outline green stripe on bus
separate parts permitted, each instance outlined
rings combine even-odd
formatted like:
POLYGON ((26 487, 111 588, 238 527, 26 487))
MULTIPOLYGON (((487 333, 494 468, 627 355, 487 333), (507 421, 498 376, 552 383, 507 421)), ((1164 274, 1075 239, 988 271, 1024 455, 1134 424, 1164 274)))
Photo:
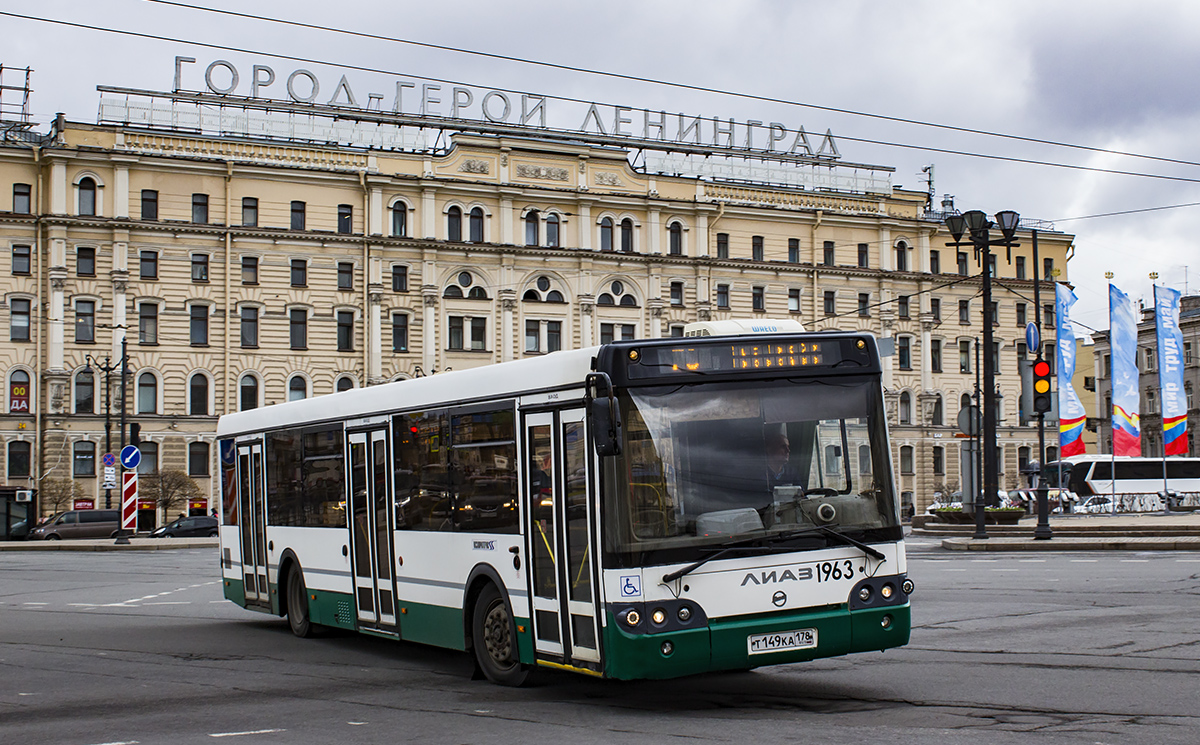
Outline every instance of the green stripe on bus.
POLYGON ((331 627, 354 630, 356 620, 353 594, 308 589, 310 620, 314 623, 331 627))
POLYGON ((459 650, 465 650, 463 615, 462 609, 404 601, 400 601, 399 605, 402 610, 399 621, 401 638, 407 641, 411 641, 459 650))

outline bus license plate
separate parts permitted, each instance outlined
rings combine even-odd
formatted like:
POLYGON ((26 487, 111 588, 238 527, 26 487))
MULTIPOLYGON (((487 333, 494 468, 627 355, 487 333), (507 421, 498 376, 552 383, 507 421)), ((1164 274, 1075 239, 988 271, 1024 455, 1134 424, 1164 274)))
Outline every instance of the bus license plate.
POLYGON ((750 655, 782 651, 812 648, 817 646, 817 630, 810 628, 775 633, 752 635, 748 636, 748 651, 750 655))

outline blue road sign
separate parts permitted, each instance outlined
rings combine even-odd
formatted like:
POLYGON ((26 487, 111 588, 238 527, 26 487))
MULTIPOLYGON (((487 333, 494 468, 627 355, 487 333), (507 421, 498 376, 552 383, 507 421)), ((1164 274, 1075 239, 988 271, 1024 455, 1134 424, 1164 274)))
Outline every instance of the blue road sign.
POLYGON ((1037 326, 1035 322, 1028 322, 1026 328, 1025 333, 1027 348, 1030 352, 1037 352, 1040 348, 1040 338, 1037 326))
POLYGON ((223 465, 232 466, 235 462, 235 442, 230 438, 225 440, 221 440, 219 446, 221 462, 223 465))
POLYGON ((125 469, 136 469, 140 463, 141 459, 141 454, 139 449, 133 445, 126 445, 121 452, 121 462, 125 469))
POLYGON ((102 460, 103 465, 107 467, 115 467, 117 463, 117 460, 115 455, 111 453, 104 453, 102 460))

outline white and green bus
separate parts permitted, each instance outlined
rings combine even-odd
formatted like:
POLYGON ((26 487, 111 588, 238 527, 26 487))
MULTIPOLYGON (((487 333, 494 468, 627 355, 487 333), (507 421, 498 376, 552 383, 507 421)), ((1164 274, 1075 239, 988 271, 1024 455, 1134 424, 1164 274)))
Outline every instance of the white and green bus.
POLYGON ((496 683, 516 685, 538 665, 617 679, 658 678, 801 661, 906 645, 910 632, 910 592, 890 455, 877 346, 868 333, 776 333, 771 323, 745 325, 768 333, 633 340, 360 389, 223 416, 219 424, 223 495, 220 541, 225 597, 246 608, 285 617, 302 638, 323 625, 472 652, 481 672, 496 683))

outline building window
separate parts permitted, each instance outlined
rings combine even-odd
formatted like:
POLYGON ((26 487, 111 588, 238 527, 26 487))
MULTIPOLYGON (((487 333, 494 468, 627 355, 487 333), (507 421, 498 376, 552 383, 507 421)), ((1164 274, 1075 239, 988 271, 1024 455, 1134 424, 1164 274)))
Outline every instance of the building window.
POLYGON ((760 286, 754 286, 752 289, 752 309, 757 312, 765 311, 765 306, 764 287, 760 286))
POLYGON ((10 322, 10 341, 30 341, 31 314, 31 303, 29 299, 14 298, 9 300, 10 322))
POLYGON ((447 240, 450 242, 462 242, 462 210, 457 206, 450 206, 447 211, 447 240))
POLYGON ((95 459, 96 447, 95 443, 86 441, 75 442, 73 449, 73 476, 78 477, 93 477, 96 475, 95 464, 95 459))
POLYGON ((209 475, 210 453, 210 447, 209 443, 203 442, 193 442, 188 444, 188 475, 194 477, 206 477, 209 475))
POLYGON ((621 324, 621 340, 626 341, 635 339, 635 324, 621 324))
POLYGON ((900 295, 897 300, 897 308, 898 318, 907 319, 910 317, 909 301, 909 296, 905 295, 900 295))
POLYGON ((354 323, 354 311, 337 311, 337 343, 339 351, 353 351, 354 323))
POLYGON ((209 394, 209 381, 207 376, 202 373, 196 373, 191 378, 189 382, 189 414, 205 416, 209 414, 208 402, 209 394))
POLYGON ((292 201, 290 207, 290 230, 305 230, 306 214, 306 203, 302 201, 292 201))
POLYGON ((95 378, 90 369, 86 369, 76 374, 74 388, 74 414, 95 414, 95 378))
POLYGON ((861 317, 870 317, 870 297, 869 293, 858 293, 858 315, 861 317))
POLYGON ((868 475, 872 473, 871 450, 869 445, 860 445, 858 449, 858 473, 861 475, 868 475))
POLYGON ((470 327, 471 331, 471 349, 477 351, 482 351, 486 350, 486 318, 479 317, 471 319, 470 327))
POLYGON ((548 321, 546 325, 547 327, 547 338, 546 351, 549 352, 561 351, 562 327, 562 321, 548 321))
POLYGON ((353 225, 353 205, 341 204, 337 208, 337 232, 340 234, 351 234, 353 225))
POLYGON ((258 284, 258 269, 259 263, 257 257, 247 256, 243 256, 241 261, 242 271, 242 283, 245 285, 254 285, 258 284))
POLYGON ((934 322, 939 323, 941 322, 940 299, 935 297, 930 299, 930 312, 934 322))
POLYGON ((290 283, 292 287, 303 287, 307 286, 307 261, 304 259, 292 259, 290 262, 290 283))
POLYGON ((959 347, 960 373, 970 373, 972 368, 971 365, 971 344, 970 340, 959 340, 959 347))
POLYGON ((684 338, 684 327, 680 325, 672 325, 669 330, 671 338, 684 338))
POLYGON ((539 214, 537 210, 530 210, 525 217, 525 244, 528 246, 539 246, 539 238, 540 227, 539 214))
POLYGON ((932 414, 931 419, 931 425, 940 426, 944 425, 944 411, 943 400, 940 394, 937 394, 934 399, 932 414))
POLYGON ((1020 328, 1024 328, 1027 324, 1027 307, 1025 303, 1017 303, 1015 307, 1016 309, 1016 325, 1020 328))
POLYGON ((930 250, 929 255, 929 272, 936 274, 940 274, 940 250, 930 250))
POLYGON ((990 276, 993 277, 999 276, 997 274, 997 255, 993 253, 988 253, 988 264, 990 276))
POLYGON ((407 237, 407 205, 403 202, 396 202, 391 209, 392 223, 391 234, 395 237, 407 237))
POLYGON ((145 280, 154 280, 158 278, 158 255, 157 251, 149 250, 141 250, 139 256, 139 278, 145 280))
POLYGON ((970 317, 970 300, 959 300, 959 321, 960 325, 970 325, 971 322, 970 317))
POLYGON ((257 227, 258 223, 258 198, 246 197, 242 201, 242 218, 241 222, 243 227, 257 227))
POLYGON ((408 352, 408 315, 404 313, 394 313, 392 317, 392 348, 394 353, 408 352))
POLYGON ((614 324, 608 323, 602 323, 600 331, 600 340, 601 344, 606 344, 614 342, 614 324))
POLYGON ((831 266, 835 264, 835 243, 832 241, 823 241, 823 250, 822 263, 827 266, 831 266))
POLYGON ((613 251, 613 222, 610 218, 606 217, 600 220, 600 251, 613 251))
POLYGON ((683 282, 670 282, 670 304, 673 306, 682 306, 684 302, 683 299, 683 282))
POLYGON ((29 402, 31 397, 30 375, 22 370, 13 370, 9 376, 9 414, 27 414, 31 413, 29 402))
POLYGON ((95 341, 95 301, 76 301, 75 314, 76 318, 75 331, 75 342, 80 343, 90 343, 95 341))
POLYGON ((209 221, 209 198, 207 194, 197 193, 192 194, 192 217, 191 222, 199 224, 207 224, 209 221))
POLYGON ((259 319, 257 307, 242 307, 240 311, 240 325, 241 347, 246 348, 258 348, 258 333, 259 319))
POLYGON ((683 235, 681 222, 672 222, 668 228, 669 238, 669 253, 673 255, 682 255, 682 239, 683 235))
POLYGON ((627 253, 634 253, 634 226, 631 219, 627 218, 620 223, 620 229, 621 251, 627 253))
POLYGON ((763 261, 765 257, 764 254, 764 240, 762 236, 752 236, 752 259, 756 261, 763 261))
POLYGON ((95 180, 90 177, 85 177, 78 182, 78 211, 80 216, 95 216, 97 213, 97 186, 95 180))
POLYGON ((930 339, 930 362, 932 372, 939 373, 943 371, 942 356, 942 340, 938 339, 930 339))
POLYGON ((1043 326, 1051 329, 1055 327, 1055 307, 1053 303, 1043 304, 1043 326))
POLYGON ((158 192, 155 190, 141 190, 141 220, 158 220, 158 192))
POLYGON ((729 259, 729 235, 726 233, 718 233, 716 236, 717 259, 729 259))
POLYGON ((911 349, 912 343, 911 337, 905 336, 897 337, 897 347, 898 365, 901 370, 912 370, 912 365, 911 349))
POLYGON ((903 474, 910 475, 914 473, 914 457, 913 459, 914 449, 912 446, 902 446, 900 449, 900 469, 903 474))
POLYGON ((193 254, 191 257, 191 278, 193 282, 203 283, 209 281, 209 256, 205 254, 193 254))
POLYGON ((301 375, 294 375, 289 379, 287 395, 287 401, 293 401, 302 400, 307 398, 307 382, 301 375))
POLYGON ((12 274, 17 275, 31 275, 31 246, 25 245, 14 245, 12 248, 12 274))
POLYGON ((461 351, 464 347, 464 319, 460 316, 450 316, 448 319, 448 350, 461 351))
POLYGON ((989 317, 993 326, 999 326, 999 315, 998 302, 990 302, 989 313, 989 317))
POLYGON ((1185 383, 1186 409, 1191 410, 1196 408, 1193 395, 1193 386, 1190 380, 1185 383))
POLYGON ((291 349, 302 350, 307 348, 307 327, 308 313, 306 309, 300 308, 294 308, 289 311, 289 329, 290 345, 291 349))
POLYGON ((13 479, 20 479, 29 478, 31 473, 31 463, 32 443, 25 441, 11 441, 8 445, 8 478, 13 479))
POLYGON ((259 387, 257 378, 252 375, 245 375, 241 380, 239 387, 239 394, 240 410, 244 411, 258 408, 259 398, 259 387))
POLYGON ((957 254, 957 274, 964 276, 968 275, 967 253, 960 251, 957 254))
POLYGON ((938 475, 945 475, 945 462, 944 447, 935 445, 932 449, 932 464, 933 472, 938 475))
POLYGON ((1017 279, 1026 279, 1026 258, 1023 256, 1017 256, 1015 259, 1015 271, 1017 279))
POLYGON ((525 352, 530 353, 535 353, 540 351, 540 322, 536 320, 525 320, 525 352))
POLYGON ((910 393, 906 391, 901 393, 899 400, 899 424, 912 424, 912 397, 910 393))
POLYGON ((157 344, 158 318, 158 305, 155 303, 145 302, 139 304, 139 344, 153 345, 157 344))
POLYGON ((560 247, 560 219, 558 215, 551 213, 546 220, 546 245, 549 247, 560 247))
POLYGON ((793 238, 788 240, 788 263, 799 263, 800 259, 800 240, 793 238))
POLYGON ((142 456, 142 458, 136 471, 140 475, 153 475, 158 473, 158 443, 143 441, 139 446, 142 456))
POLYGON ((77 248, 77 276, 94 277, 96 274, 96 249, 93 247, 86 247, 82 246, 77 248))
POLYGON ((1184 365, 1190 365, 1193 363, 1193 346, 1191 341, 1185 341, 1183 345, 1184 357, 1184 365))
POLYGON ((908 271, 908 247, 906 243, 902 241, 896 245, 896 271, 908 271))
POLYGON ((142 372, 137 379, 137 414, 152 414, 157 412, 158 381, 154 374, 149 372, 142 372))
POLYGON ((823 298, 823 311, 826 316, 834 316, 836 313, 836 295, 835 291, 824 291, 823 298))
POLYGON ((398 293, 404 293, 408 291, 408 277, 407 266, 403 265, 393 265, 392 270, 392 291, 398 293))
POLYGON ((14 183, 13 188, 13 212, 20 214, 31 214, 31 184, 14 183))
POLYGON ((1047 280, 1051 279, 1053 277, 1054 267, 1054 261, 1052 257, 1043 258, 1043 274, 1042 279, 1047 280))
POLYGON ((857 265, 861 268, 869 268, 869 244, 865 243, 859 243, 857 246, 857 265))
POLYGON ((721 309, 729 309, 729 285, 725 284, 718 284, 716 290, 716 299, 717 307, 721 309))
POLYGON ((193 346, 207 346, 209 342, 209 310, 208 306, 199 304, 194 304, 189 307, 190 319, 190 344, 193 346))
POLYGON ((341 392, 353 389, 355 385, 354 381, 351 377, 344 376, 339 377, 335 385, 336 392, 341 392))
POLYGON ((481 207, 474 207, 469 214, 469 232, 470 242, 475 243, 480 243, 484 242, 484 213, 481 207))
POLYGON ((337 284, 339 290, 353 290, 354 263, 350 262, 339 262, 337 268, 337 284))
POLYGON ((801 290, 798 288, 789 288, 788 295, 788 308, 790 313, 798 313, 802 310, 800 306, 801 300, 801 290))

